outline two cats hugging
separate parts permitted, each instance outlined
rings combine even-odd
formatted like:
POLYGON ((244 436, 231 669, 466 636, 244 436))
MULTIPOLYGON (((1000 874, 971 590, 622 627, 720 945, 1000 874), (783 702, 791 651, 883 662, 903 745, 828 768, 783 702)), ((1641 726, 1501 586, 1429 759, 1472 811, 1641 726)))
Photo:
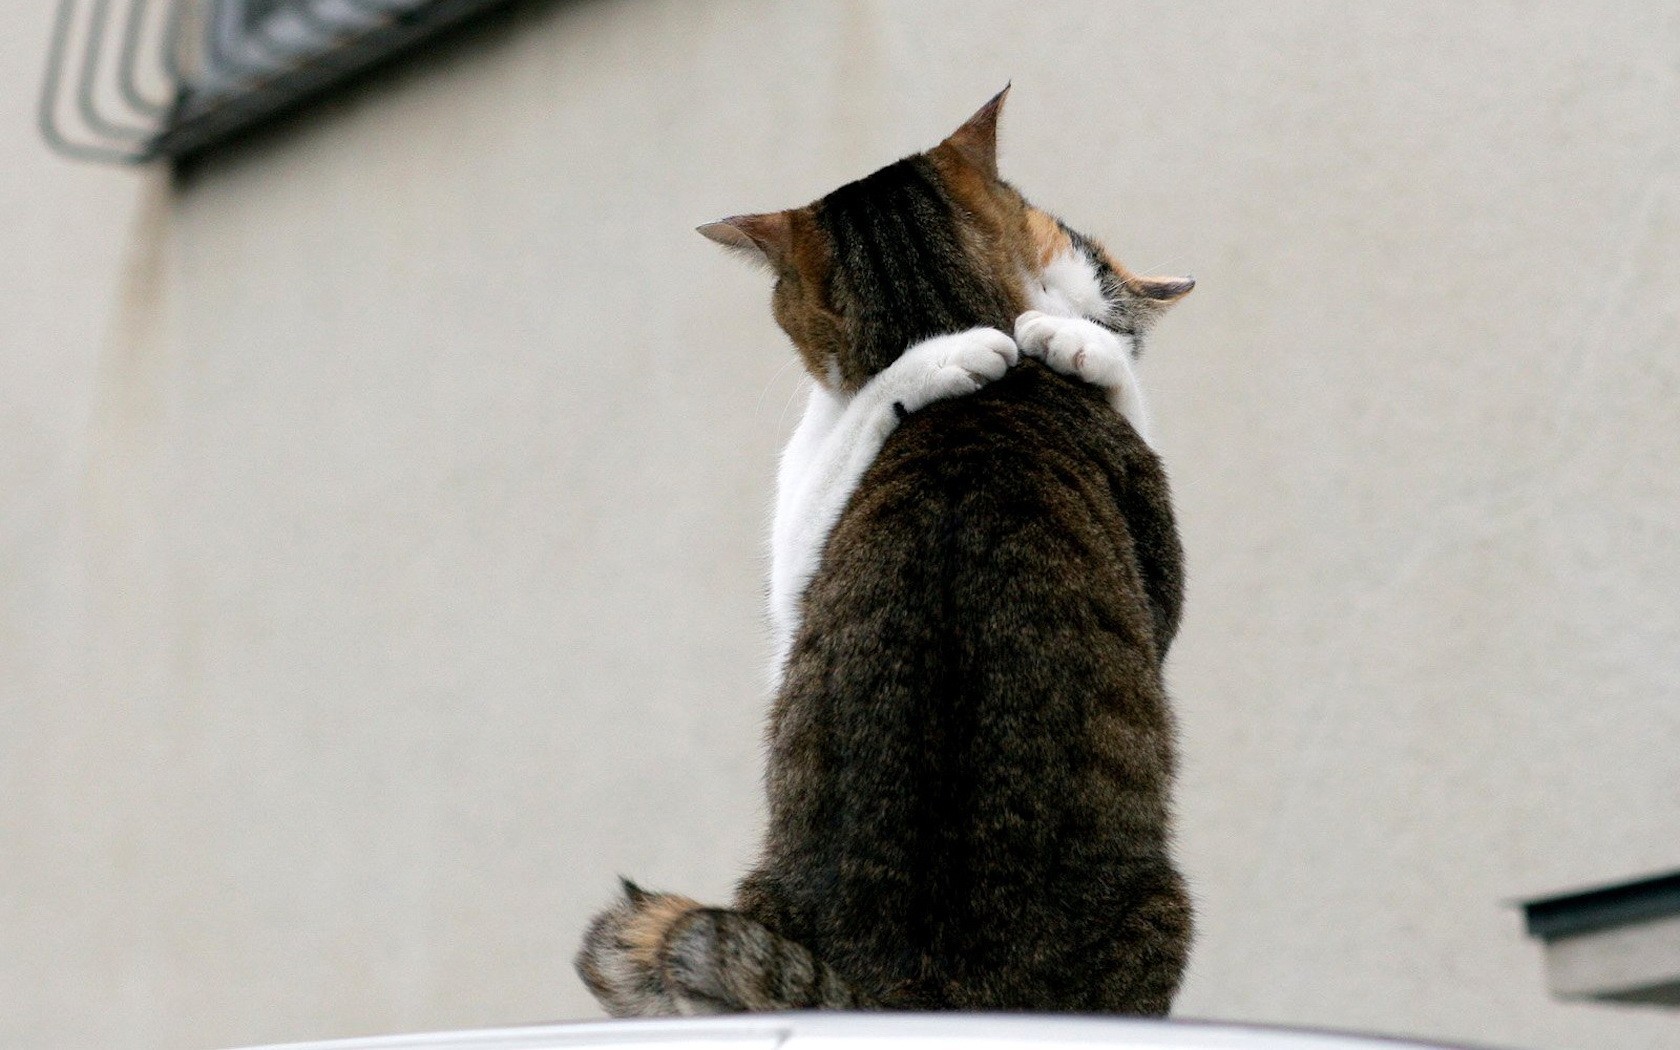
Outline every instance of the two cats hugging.
POLYGON ((769 602, 776 692, 768 728, 769 826, 761 857, 727 910, 624 883, 622 898, 593 919, 575 963, 584 983, 614 1016, 659 1016, 795 1009, 1010 1010, 1166 1014, 1181 979, 1191 935, 1191 902, 1169 852, 1175 732, 1161 667, 1181 614, 1182 550, 1133 365, 1150 326, 1194 281, 1135 276, 1094 240, 1035 207, 998 175, 996 133, 1006 89, 935 148, 900 160, 799 209, 726 218, 699 231, 774 273, 773 311, 815 383, 778 468, 769 602))

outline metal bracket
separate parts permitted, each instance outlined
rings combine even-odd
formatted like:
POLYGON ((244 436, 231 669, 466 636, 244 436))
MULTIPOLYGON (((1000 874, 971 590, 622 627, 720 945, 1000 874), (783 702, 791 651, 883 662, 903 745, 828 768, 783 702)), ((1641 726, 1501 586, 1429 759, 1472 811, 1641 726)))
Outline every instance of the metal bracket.
POLYGON ((196 153, 243 129, 293 107, 447 27, 507 0, 59 0, 39 108, 40 131, 53 148, 76 159, 135 164, 196 153))
POLYGON ((80 159, 125 163, 140 163, 152 158, 151 142, 173 104, 181 82, 179 61, 173 50, 180 36, 182 9, 188 0, 170 0, 161 15, 152 0, 132 0, 116 22, 111 18, 111 0, 92 0, 91 5, 75 0, 59 0, 38 111, 39 128, 49 144, 63 154, 80 159), (160 100, 142 85, 141 53, 145 49, 155 64, 149 72, 156 88, 161 83, 172 95, 160 100), (114 59, 107 55, 108 47, 114 41, 118 47, 114 59), (146 49, 148 37, 156 47, 146 49))

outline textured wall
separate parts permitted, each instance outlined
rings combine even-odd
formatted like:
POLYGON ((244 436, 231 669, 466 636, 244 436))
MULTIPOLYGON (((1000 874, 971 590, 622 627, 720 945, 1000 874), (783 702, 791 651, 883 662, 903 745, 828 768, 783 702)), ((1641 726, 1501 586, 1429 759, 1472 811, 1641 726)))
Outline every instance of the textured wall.
POLYGON ((1194 574, 1184 632, 1170 667, 1185 734, 1181 850, 1202 903, 1202 935, 1180 1013, 1380 1029, 1536 1047, 1675 1045, 1675 1015, 1551 1002, 1510 898, 1680 865, 1680 547, 1668 533, 1680 512, 1680 21, 1671 10, 1588 10, 1577 4, 1166 4, 582 0, 530 4, 176 178, 83 168, 45 156, 26 124, 48 12, 13 4, 4 50, 0 343, 0 1045, 171 1048, 588 1015, 593 1008, 568 968, 579 926, 620 872, 717 900, 751 861, 758 825, 761 545, 775 448, 792 423, 797 370, 768 316, 765 282, 689 231, 717 214, 795 204, 940 136, 1010 77, 1005 173, 1141 269, 1195 272, 1201 287, 1162 327, 1146 369, 1194 574))

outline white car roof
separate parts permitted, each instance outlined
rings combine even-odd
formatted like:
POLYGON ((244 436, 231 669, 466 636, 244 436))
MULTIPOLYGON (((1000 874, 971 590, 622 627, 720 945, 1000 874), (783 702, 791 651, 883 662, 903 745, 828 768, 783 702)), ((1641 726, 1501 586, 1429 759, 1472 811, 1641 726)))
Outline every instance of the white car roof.
POLYGON ((665 1020, 587 1022, 289 1044, 284 1050, 1001 1050, 1005 1047, 1058 1050, 1262 1050, 1449 1050, 1441 1045, 1342 1034, 1215 1023, 1059 1016, 808 1012, 665 1020))

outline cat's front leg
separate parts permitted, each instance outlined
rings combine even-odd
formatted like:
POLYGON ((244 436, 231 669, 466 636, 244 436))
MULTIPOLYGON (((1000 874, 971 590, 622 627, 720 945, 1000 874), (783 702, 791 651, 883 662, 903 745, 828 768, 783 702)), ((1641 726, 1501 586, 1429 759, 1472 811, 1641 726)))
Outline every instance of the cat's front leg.
POLYGON ((1057 316, 1029 310, 1016 320, 1015 335, 1021 353, 1041 360, 1053 370, 1099 387, 1108 392, 1112 404, 1146 442, 1150 441, 1149 418, 1141 387, 1134 369, 1131 339, 1086 318, 1057 316))
POLYGON ((1002 377, 1018 360, 1017 342, 1004 332, 990 328, 979 328, 932 338, 915 345, 867 383, 853 401, 874 412, 885 406, 894 408, 895 418, 912 413, 933 402, 974 392, 987 383, 1002 377))
POLYGON ((806 586, 818 568, 829 534, 882 445, 904 417, 934 402, 973 393, 987 383, 1002 377, 1019 358, 1013 338, 996 329, 978 328, 917 343, 845 400, 823 388, 813 392, 806 416, 783 458, 773 527, 769 611, 774 646, 771 680, 778 688, 786 659, 801 622, 801 603, 806 586))

